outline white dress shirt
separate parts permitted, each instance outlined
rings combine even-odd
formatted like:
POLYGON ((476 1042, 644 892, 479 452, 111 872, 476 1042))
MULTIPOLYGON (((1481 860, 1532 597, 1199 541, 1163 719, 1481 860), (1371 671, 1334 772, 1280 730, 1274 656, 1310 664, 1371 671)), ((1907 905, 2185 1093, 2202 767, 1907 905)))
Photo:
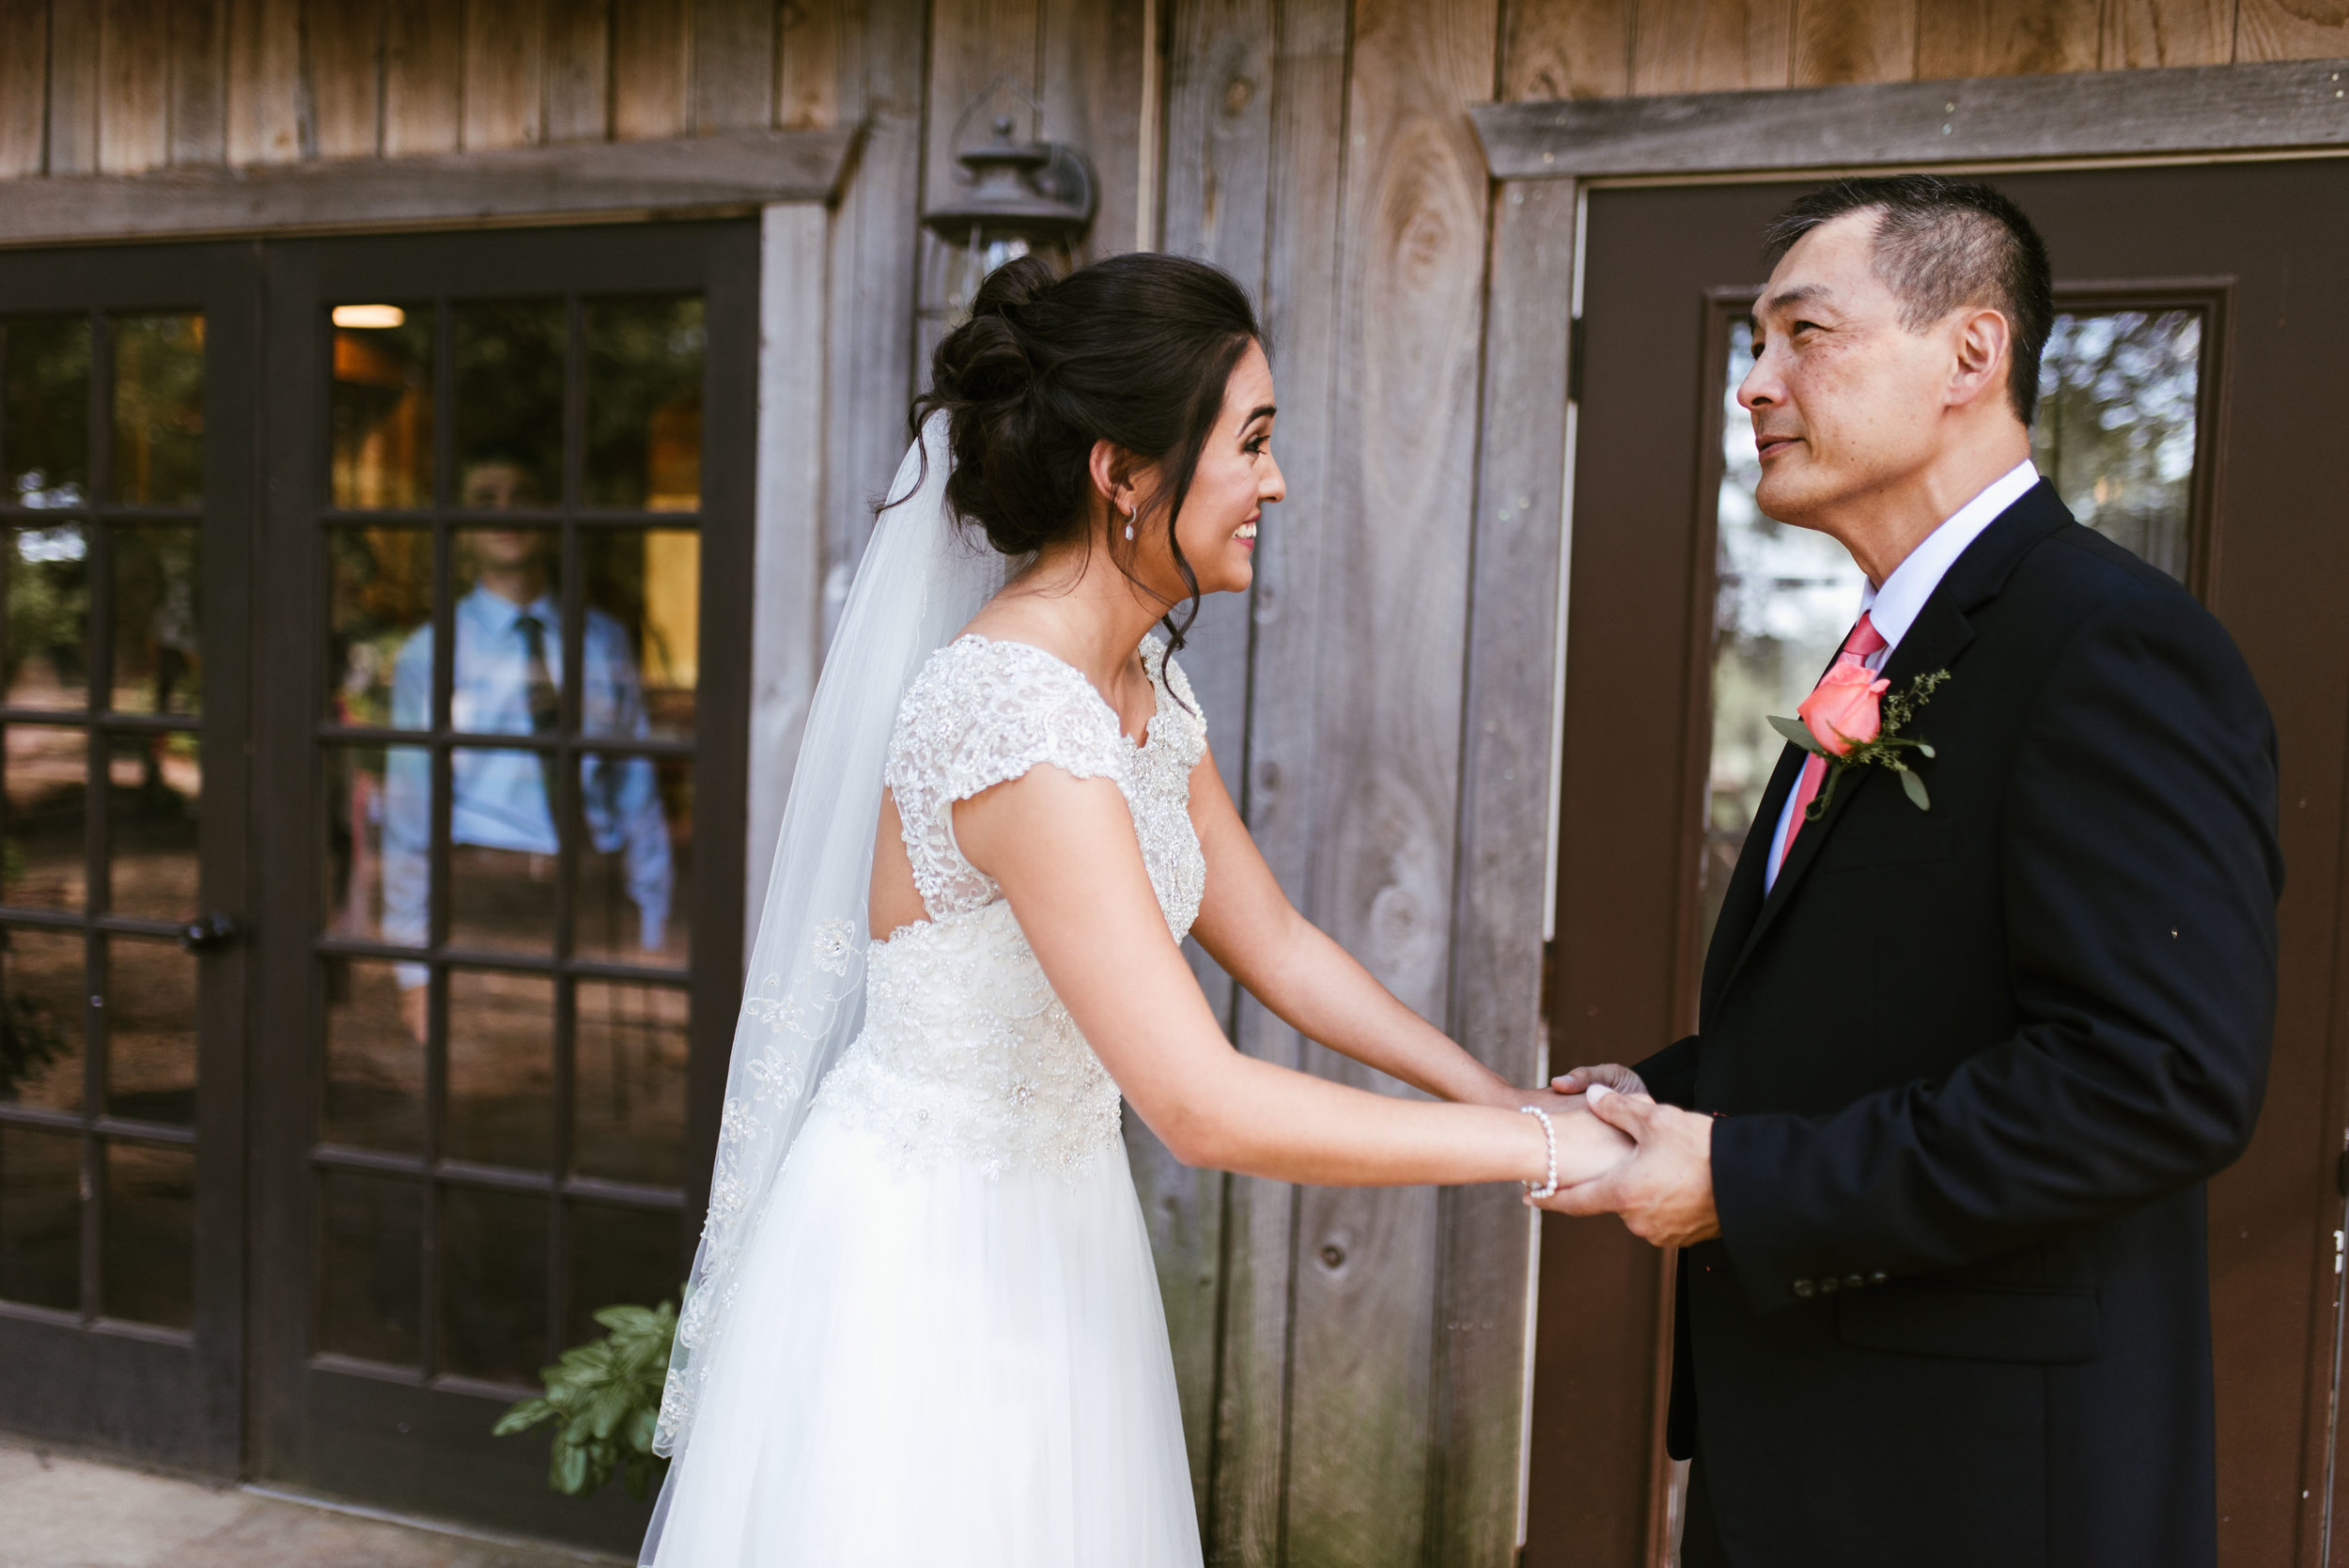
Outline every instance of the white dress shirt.
MULTIPOLYGON (((1871 671, 1881 671, 1949 569, 1980 535, 2039 481, 2034 464, 2027 458, 1976 495, 1914 548, 1880 585, 1868 585, 1861 594, 1860 612, 1868 615, 1886 646, 1864 661, 1871 671)), ((1765 869, 1766 893, 1774 887, 1793 817, 1796 791, 1790 791, 1777 819, 1765 869)))

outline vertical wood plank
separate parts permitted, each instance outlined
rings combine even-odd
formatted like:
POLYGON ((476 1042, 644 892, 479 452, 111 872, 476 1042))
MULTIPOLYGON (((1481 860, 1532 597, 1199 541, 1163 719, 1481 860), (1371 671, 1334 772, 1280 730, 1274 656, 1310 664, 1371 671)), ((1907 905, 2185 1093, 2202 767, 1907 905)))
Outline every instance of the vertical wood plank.
POLYGON ((1983 76, 2013 76, 2095 70, 2100 52, 2101 0, 1921 0, 1918 7, 1916 75, 1921 80, 1983 76))
POLYGON ((170 10, 168 71, 169 109, 169 162, 178 165, 223 163, 226 157, 227 23, 229 0, 177 0, 170 10))
POLYGON ((462 0, 385 0, 383 148, 386 156, 454 151, 461 146, 464 82, 464 9, 462 0))
POLYGON ((2100 53, 2100 69, 2186 66, 2229 63, 2233 57, 2236 0, 2108 0, 2100 53))
POLYGON ((693 0, 692 10, 692 128, 695 133, 766 128, 773 111, 776 6, 773 0, 693 0))
POLYGON ((1907 0, 1797 0, 1792 85, 1800 86, 1916 79, 1917 24, 1916 8, 1907 0))
POLYGON ((43 172, 49 40, 48 0, 0 0, 0 179, 37 176, 43 172))
POLYGON ((1083 242, 1082 262, 1134 249, 1136 241, 1144 86, 1143 0, 1041 0, 1041 81, 1038 94, 1044 102, 1043 134, 1084 148, 1095 167, 1099 198, 1096 217, 1083 242))
MULTIPOLYGON (((968 176, 954 155, 965 146, 986 139, 996 116, 1010 117, 1021 138, 1037 133, 1039 118, 1020 94, 1037 95, 1042 0, 934 0, 931 10, 925 134, 923 208, 927 210, 947 199, 968 176)), ((924 364, 944 330, 946 304, 942 299, 923 299, 917 351, 924 364)), ((941 277, 938 239, 925 230, 920 239, 925 287, 941 277)))
POLYGON ((2349 8, 2332 0, 2239 0, 2233 59, 2248 62, 2349 56, 2349 8))
POLYGON ((1787 85, 1791 73, 1795 0, 1639 0, 1632 54, 1632 93, 1643 94, 1774 88, 1787 85))
MULTIPOLYGON (((1552 652, 1558 647, 1561 576, 1567 554, 1563 486, 1577 199, 1572 180, 1526 181, 1496 193, 1477 463, 1453 983, 1452 1032, 1511 1082, 1535 1084, 1545 1075, 1546 1026, 1541 1015, 1547 855, 1553 732, 1560 706, 1552 652)), ((1505 1187, 1445 1190, 1439 1363, 1439 1506, 1435 1560, 1456 1568, 1501 1568, 1512 1561, 1517 1535, 1535 1219, 1505 1187)))
POLYGON ((554 142, 603 140, 610 131, 611 0, 546 0, 545 140, 554 142))
POLYGON ((326 158, 375 155, 380 148, 381 0, 305 0, 303 33, 315 155, 326 158))
POLYGON ((47 172, 53 176, 98 173, 100 153, 100 13, 94 5, 52 6, 47 107, 47 172))
POLYGON ((1631 90, 1635 0, 1508 0, 1501 24, 1502 96, 1508 100, 1606 98, 1626 96, 1631 90))
POLYGON ((228 14, 227 51, 227 158, 232 166, 293 162, 303 155, 301 27, 302 0, 232 0, 228 14))
POLYGON ((96 7, 101 16, 100 59, 99 169, 105 174, 131 174, 163 166, 168 162, 170 146, 168 70, 170 28, 168 0, 104 0, 96 7))
POLYGON ((684 133, 689 124, 692 36, 686 0, 613 0, 613 135, 619 140, 649 139, 684 133))
MULTIPOLYGON (((1463 106, 1495 91, 1495 0, 1361 0, 1354 9, 1340 267, 1336 442, 1329 477, 1331 517, 1346 520, 1325 560, 1315 858, 1308 911, 1408 1006, 1439 1021, 1448 1013, 1476 424, 1488 183, 1463 106)), ((1363 1564, 1418 1561, 1429 1521, 1435 1281, 1442 1254, 1435 1189, 1300 1189, 1295 1298, 1287 1542, 1293 1559, 1363 1564)), ((1398 1092, 1392 1081, 1312 1046, 1305 1058, 1315 1071, 1379 1092, 1398 1092)))
POLYGON ((791 0, 784 6, 777 30, 776 88, 773 122, 778 129, 829 129, 839 124, 840 35, 846 0, 791 0))
POLYGON ((544 139, 545 0, 495 0, 494 4, 469 4, 464 10, 461 143, 466 151, 536 145, 544 139))

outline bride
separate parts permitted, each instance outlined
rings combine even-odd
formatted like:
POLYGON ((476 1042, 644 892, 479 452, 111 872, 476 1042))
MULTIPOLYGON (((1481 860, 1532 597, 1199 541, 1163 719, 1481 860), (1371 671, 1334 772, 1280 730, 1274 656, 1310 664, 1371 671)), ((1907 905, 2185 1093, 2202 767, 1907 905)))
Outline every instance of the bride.
POLYGON ((1246 590, 1263 507, 1284 493, 1271 451, 1274 387, 1251 304, 1231 278, 1202 262, 1140 253, 1056 278, 1034 259, 998 270, 938 349, 910 451, 857 578, 808 718, 733 1054, 704 1236, 682 1315, 656 1446, 675 1458, 640 1560, 664 1568, 1148 1568, 1202 1561, 1171 1359, 1147 1237, 1120 1139, 1120 1095, 1185 1163, 1322 1186, 1577 1181, 1609 1167, 1630 1144, 1570 1097, 1514 1089, 1405 1006, 1288 904, 1220 781, 1197 701, 1171 653, 1203 593, 1246 590), (1186 934, 1299 1032, 1449 1103, 1380 1095, 1265 1063, 1232 1049, 1178 950, 1186 934))

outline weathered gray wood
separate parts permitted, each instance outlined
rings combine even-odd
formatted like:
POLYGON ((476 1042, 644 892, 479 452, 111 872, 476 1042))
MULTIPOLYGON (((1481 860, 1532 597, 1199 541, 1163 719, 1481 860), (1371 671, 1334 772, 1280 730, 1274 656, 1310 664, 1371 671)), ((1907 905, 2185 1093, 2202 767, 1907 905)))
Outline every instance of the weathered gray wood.
POLYGON ((309 105, 308 150, 315 156, 332 159, 375 156, 380 150, 382 0, 306 0, 303 17, 303 75, 309 105))
MULTIPOLYGON (((1541 986, 1554 727, 1562 695, 1557 690, 1561 574, 1567 557, 1564 500, 1567 373, 1577 201, 1573 182, 1537 181, 1503 187, 1495 203, 1476 492, 1450 1031, 1501 1076, 1522 1085, 1539 1082, 1545 1070, 1541 986)), ((1510 1189, 1486 1187, 1446 1190, 1438 1376, 1440 1413, 1435 1560, 1455 1568, 1506 1568, 1516 1548, 1535 1218, 1510 1189)))
POLYGON ((49 20, 47 0, 0 0, 0 179, 42 173, 47 90, 49 20))
POLYGON ((101 0, 94 7, 101 16, 99 169, 101 173, 131 174, 163 166, 169 162, 169 18, 166 0, 101 0))
POLYGON ((1038 92, 1044 104, 1044 133, 1084 148, 1096 168, 1098 202, 1096 217, 1084 241, 1083 259, 1089 261, 1137 249, 1143 79, 1143 0, 1041 0, 1041 78, 1038 92))
POLYGON ((464 20, 462 0, 386 0, 384 25, 384 91, 382 151, 386 157, 455 151, 462 143, 464 20))
POLYGON ((220 164, 226 157, 226 95, 228 0, 179 0, 170 8, 168 74, 169 99, 169 162, 178 165, 220 164))
POLYGON ((690 127, 691 32, 687 21, 686 0, 613 0, 613 135, 621 140, 643 140, 684 134, 690 127))
POLYGON ((545 0, 499 0, 493 5, 472 4, 465 7, 462 124, 462 145, 469 151, 535 146, 544 140, 543 85, 545 59, 545 0))
POLYGON ((474 225, 640 213, 739 210, 776 202, 830 200, 841 174, 852 133, 842 132, 768 132, 232 170, 185 170, 130 177, 23 181, 0 205, 0 245, 132 238, 474 225))
POLYGON ((46 168, 51 175, 96 174, 100 166, 100 82, 101 12, 93 4, 51 7, 47 103, 46 168))
POLYGON ((611 0, 548 0, 545 26, 544 138, 549 143, 604 139, 610 131, 611 0))
MULTIPOLYGON (((291 163, 303 156, 301 96, 301 0, 234 0, 228 15, 227 160, 233 165, 291 163)), ((70 172, 53 165, 52 174, 70 172)))
POLYGON ((840 29, 843 23, 844 0, 795 0, 784 7, 776 29, 775 101, 772 122, 777 129, 823 129, 839 125, 840 29))
POLYGON ((1678 174, 2349 146, 2349 98, 2336 97, 2349 82, 2349 59, 1850 86, 1573 102, 1483 103, 1470 108, 1495 178, 1678 174))
POLYGON ((776 54, 774 0, 692 0, 692 124, 696 132, 741 131, 766 127, 771 123, 776 54))

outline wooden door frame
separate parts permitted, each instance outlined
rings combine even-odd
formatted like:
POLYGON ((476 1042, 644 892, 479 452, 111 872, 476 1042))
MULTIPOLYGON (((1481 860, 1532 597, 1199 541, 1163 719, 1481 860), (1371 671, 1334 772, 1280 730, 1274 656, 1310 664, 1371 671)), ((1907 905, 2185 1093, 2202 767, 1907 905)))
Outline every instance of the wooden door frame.
MULTIPOLYGON (((1573 372, 1584 198, 1592 185, 1772 180, 1906 169, 2029 173, 2055 168, 2349 155, 2349 58, 2319 61, 1470 106, 1493 184, 1477 477, 1455 952, 1455 1035, 1486 1043, 1486 1059, 1517 1081, 1537 1081, 1548 1072, 1549 980, 1557 903, 1558 819, 1577 393, 1573 372)), ((1473 1317, 1501 1276, 1524 1281, 1524 1338, 1449 1335, 1443 1347, 1449 1445, 1440 1487, 1448 1509, 1515 1511, 1522 1544, 1530 1493, 1541 1232, 1513 1208, 1462 1203, 1446 1240, 1445 1317, 1473 1317), (1505 1433, 1515 1464, 1509 1474, 1499 1464, 1505 1433)), ((1662 1354, 1615 1372, 1621 1393, 1652 1413, 1642 1562, 1663 1561, 1664 1498, 1660 1440, 1668 1362, 1662 1354)), ((1658 1258, 1657 1345, 1671 1332, 1669 1257, 1658 1258)))

